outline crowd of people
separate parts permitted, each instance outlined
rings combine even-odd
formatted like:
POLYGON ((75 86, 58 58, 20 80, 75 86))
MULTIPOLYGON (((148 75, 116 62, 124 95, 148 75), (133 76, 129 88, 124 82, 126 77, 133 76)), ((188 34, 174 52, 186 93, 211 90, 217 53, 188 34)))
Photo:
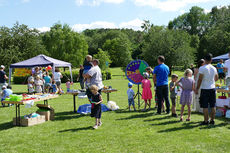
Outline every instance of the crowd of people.
MULTIPOLYGON (((193 105, 193 109, 198 111, 202 108, 203 109, 204 117, 203 125, 215 124, 215 108, 216 98, 215 83, 218 79, 218 75, 225 83, 225 72, 230 71, 230 60, 227 60, 224 65, 223 60, 218 63, 216 68, 211 64, 212 60, 212 54, 207 54, 204 58, 199 61, 197 66, 195 69, 192 65, 190 69, 186 69, 183 77, 179 79, 178 74, 172 74, 170 84, 168 81, 168 77, 170 73, 169 67, 165 64, 165 60, 164 56, 159 56, 157 60, 158 64, 153 70, 151 67, 146 68, 146 72, 143 74, 144 78, 142 81, 142 98, 145 102, 144 111, 150 110, 151 106, 151 101, 153 97, 152 87, 154 86, 155 97, 157 111, 156 115, 162 114, 162 112, 171 113, 172 117, 178 117, 176 110, 176 102, 179 90, 181 90, 180 101, 181 106, 180 121, 183 121, 184 109, 186 105, 188 109, 188 115, 186 121, 191 121, 191 105, 193 105), (152 74, 154 85, 152 85, 149 79, 152 74), (209 115, 208 107, 211 107, 211 114, 209 115), (172 105, 170 110, 170 100, 172 105)), ((86 93, 89 101, 92 105, 91 110, 91 117, 95 117, 95 124, 92 128, 96 129, 102 125, 101 118, 101 104, 103 101, 101 94, 103 87, 101 70, 99 67, 99 60, 93 59, 91 55, 87 55, 84 64, 80 66, 79 75, 78 80, 82 89, 86 89, 86 93)), ((64 78, 57 67, 51 78, 48 70, 40 67, 35 67, 34 71, 32 71, 31 75, 28 79, 28 93, 40 93, 44 92, 49 93, 59 93, 62 91, 61 86, 61 78, 64 78)), ((7 80, 8 78, 4 70, 6 68, 1 64, 0 71, 0 89, 2 89, 2 101, 12 93, 11 87, 7 85, 7 80)), ((134 101, 135 93, 132 88, 133 84, 129 81, 128 85, 129 89, 127 89, 129 110, 131 110, 131 106, 133 106, 134 111, 136 110, 134 101)), ((66 83, 67 91, 70 91, 70 87, 72 83, 69 78, 66 83)), ((227 87, 230 85, 230 74, 228 74, 226 80, 227 87)))
MULTIPOLYGON (((142 81, 142 98, 145 102, 145 106, 143 111, 146 111, 147 106, 151 107, 152 93, 152 86, 150 80, 148 79, 151 74, 153 75, 153 79, 155 90, 155 96, 156 106, 157 110, 156 115, 162 114, 162 110, 164 113, 165 111, 164 107, 166 107, 166 115, 171 113, 172 117, 178 117, 176 110, 176 101, 178 94, 177 94, 181 89, 180 100, 181 108, 180 117, 180 121, 184 121, 183 120, 184 109, 186 105, 188 109, 188 115, 186 121, 191 121, 191 112, 192 110, 191 105, 193 105, 193 109, 197 111, 203 108, 204 120, 201 125, 215 124, 215 112, 216 96, 215 83, 218 79, 218 73, 221 78, 225 80, 224 74, 230 69, 230 64, 228 65, 229 60, 226 61, 224 66, 222 59, 218 65, 216 69, 212 64, 212 54, 209 53, 202 59, 198 62, 198 64, 196 68, 192 65, 190 69, 186 69, 184 73, 184 77, 179 79, 178 74, 172 74, 170 84, 168 81, 168 77, 170 73, 169 67, 165 64, 165 60, 164 56, 159 56, 157 61, 159 65, 155 67, 154 70, 150 67, 146 68, 146 73, 143 74, 144 78, 142 81), (210 116, 208 109, 210 107, 211 111, 210 116), (172 105, 170 110, 170 100, 172 105)), ((132 89, 132 83, 130 82, 128 83, 129 89, 127 89, 129 110, 132 104, 135 111, 134 97, 135 93, 132 89)), ((226 81, 228 87, 230 84, 228 84, 229 81, 226 81)), ((229 79, 230 77, 227 77, 227 80, 229 79)))

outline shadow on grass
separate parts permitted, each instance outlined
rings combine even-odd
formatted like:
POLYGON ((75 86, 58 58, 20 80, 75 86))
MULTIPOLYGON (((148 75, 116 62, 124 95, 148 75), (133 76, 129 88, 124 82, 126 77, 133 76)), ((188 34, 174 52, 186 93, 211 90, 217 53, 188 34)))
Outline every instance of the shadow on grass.
POLYGON ((199 129, 211 129, 219 127, 222 127, 228 125, 228 123, 224 122, 226 123, 223 123, 212 125, 202 127, 199 129))
MULTIPOLYGON (((167 119, 172 118, 171 116, 167 115, 168 116, 158 115, 159 116, 163 116, 164 117, 156 118, 152 119, 144 120, 144 122, 155 121, 163 120, 167 119)), ((157 117, 157 116, 156 116, 156 117, 157 117)))
POLYGON ((0 124, 0 131, 6 130, 10 129, 14 127, 13 122, 8 122, 0 124))
POLYGON ((129 117, 117 119, 118 120, 126 120, 138 118, 147 118, 145 117, 153 116, 153 113, 145 113, 147 112, 139 114, 129 116, 129 117))
POLYGON ((75 119, 87 116, 89 115, 83 115, 75 113, 72 111, 67 111, 69 112, 65 112, 55 113, 55 121, 66 120, 71 119, 75 119))
POLYGON ((93 129, 92 126, 87 126, 89 127, 85 127, 73 129, 68 129, 60 131, 59 130, 60 133, 65 132, 76 132, 86 130, 92 130, 93 129))
POLYGON ((173 132, 183 130, 187 130, 195 128, 200 126, 200 122, 189 122, 187 123, 183 123, 182 127, 176 127, 163 130, 157 131, 160 133, 169 132, 173 132))
POLYGON ((164 122, 156 124, 152 124, 150 125, 155 126, 158 125, 156 126, 166 125, 178 123, 181 121, 166 121, 168 122, 164 122))

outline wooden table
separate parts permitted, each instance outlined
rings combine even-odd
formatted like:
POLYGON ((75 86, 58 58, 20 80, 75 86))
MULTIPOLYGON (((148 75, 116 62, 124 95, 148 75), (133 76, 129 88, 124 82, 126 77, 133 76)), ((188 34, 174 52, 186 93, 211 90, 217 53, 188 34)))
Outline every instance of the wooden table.
MULTIPOLYGON (((24 105, 28 102, 26 101, 2 101, 2 103, 7 104, 14 104, 16 107, 16 126, 20 126, 20 105, 24 105)), ((55 96, 50 96, 38 99, 34 99, 33 101, 35 102, 44 101, 44 104, 47 105, 48 105, 48 100, 53 99, 58 97, 58 95, 53 95, 55 96)))
POLYGON ((218 93, 222 93, 222 96, 225 96, 226 93, 230 93, 230 90, 218 88, 216 88, 216 90, 218 93))
POLYGON ((73 95, 73 99, 74 113, 78 112, 76 110, 76 96, 80 95, 79 94, 79 92, 69 92, 65 93, 68 94, 73 95))
POLYGON ((107 103, 110 99, 109 94, 113 92, 117 92, 117 89, 102 89, 102 92, 107 94, 107 103))

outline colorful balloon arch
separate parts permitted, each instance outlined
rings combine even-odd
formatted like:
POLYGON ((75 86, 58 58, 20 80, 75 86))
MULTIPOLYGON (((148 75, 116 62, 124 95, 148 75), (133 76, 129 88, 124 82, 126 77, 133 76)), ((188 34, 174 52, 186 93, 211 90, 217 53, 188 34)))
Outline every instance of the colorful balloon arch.
POLYGON ((141 81, 144 79, 143 74, 143 73, 146 72, 145 69, 150 66, 144 61, 142 60, 135 60, 131 62, 127 65, 126 70, 126 76, 128 80, 134 84, 141 84, 141 81))

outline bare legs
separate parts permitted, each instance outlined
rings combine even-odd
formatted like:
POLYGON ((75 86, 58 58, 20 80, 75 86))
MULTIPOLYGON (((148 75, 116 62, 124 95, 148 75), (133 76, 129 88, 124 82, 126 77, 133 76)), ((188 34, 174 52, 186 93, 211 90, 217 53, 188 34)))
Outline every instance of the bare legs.
MULTIPOLYGON (((188 109, 188 116, 187 121, 190 121, 191 113, 191 106, 189 105, 187 105, 188 109)), ((181 113, 180 120, 182 121, 183 120, 183 116, 184 110, 185 105, 182 105, 181 108, 181 113)))
POLYGON ((149 111, 151 107, 151 99, 148 100, 145 100, 145 104, 144 111, 146 110, 147 106, 149 106, 149 111))
MULTIPOLYGON (((204 121, 207 123, 209 120, 209 115, 208 108, 203 108, 204 117, 204 121)), ((211 121, 214 121, 215 117, 216 109, 214 106, 212 109, 211 107, 211 114, 210 115, 211 121)))

